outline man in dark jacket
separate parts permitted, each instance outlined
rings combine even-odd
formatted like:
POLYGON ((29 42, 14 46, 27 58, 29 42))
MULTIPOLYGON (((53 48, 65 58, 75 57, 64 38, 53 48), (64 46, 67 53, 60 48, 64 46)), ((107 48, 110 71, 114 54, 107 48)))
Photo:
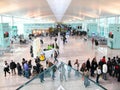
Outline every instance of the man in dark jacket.
POLYGON ((12 61, 14 60, 11 60, 10 67, 12 73, 13 74, 11 75, 16 74, 16 69, 15 71, 16 67, 16 63, 14 62, 12 61))
POLYGON ((108 67, 108 72, 111 77, 112 75, 112 63, 110 57, 108 57, 107 65, 108 67))
POLYGON ((94 57, 91 63, 91 76, 94 77, 94 72, 97 68, 98 64, 97 65, 96 57, 94 57))
POLYGON ((88 59, 86 63, 87 71, 88 69, 88 72, 91 67, 90 63, 90 59, 88 59))

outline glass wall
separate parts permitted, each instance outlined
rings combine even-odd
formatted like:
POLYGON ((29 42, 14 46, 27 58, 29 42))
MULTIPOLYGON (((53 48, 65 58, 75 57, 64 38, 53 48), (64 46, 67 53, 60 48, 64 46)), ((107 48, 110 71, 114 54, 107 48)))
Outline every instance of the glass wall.
POLYGON ((115 17, 108 17, 108 24, 112 24, 117 23, 115 21, 115 17))
MULTIPOLYGON (((97 23, 98 24, 98 28, 97 29, 99 30, 97 30, 100 36, 105 37, 107 38, 108 36, 108 32, 109 24, 111 24, 120 23, 120 16, 116 16, 114 17, 108 17, 97 19, 91 19, 82 21, 78 21, 81 22, 83 24, 83 28, 86 32, 87 31, 87 27, 86 29, 88 23, 97 23)), ((18 34, 23 34, 24 33, 24 29, 23 25, 26 23, 45 23, 45 21, 41 20, 32 19, 28 19, 16 17, 4 15, 0 15, 0 23, 9 23, 9 25, 10 27, 15 26, 19 27, 18 28, 18 34)), ((77 23, 75 21, 71 23, 77 23)))
POLYGON ((1 23, 9 23, 10 26, 12 26, 12 17, 6 16, 1 16, 2 20, 1 19, 1 23))
POLYGON ((105 35, 105 31, 104 26, 105 28, 104 24, 105 26, 105 18, 101 18, 100 20, 99 18, 99 30, 100 34, 99 32, 100 36, 104 37, 105 35))
POLYGON ((48 23, 53 23, 55 22, 45 21, 42 19, 33 19, 23 18, 10 16, 4 15, 0 15, 0 23, 8 23, 11 29, 12 29, 12 26, 17 26, 18 31, 18 35, 25 33, 24 32, 24 24, 25 24, 28 23, 26 24, 33 23, 45 23, 43 24, 48 23))
POLYGON ((97 29, 99 30, 97 30, 99 34, 99 36, 107 38, 108 36, 108 31, 109 33, 108 29, 109 31, 108 27, 109 29, 109 24, 111 24, 120 23, 120 16, 117 16, 117 18, 115 17, 109 17, 96 19, 84 20, 84 23, 86 24, 84 24, 87 28, 87 24, 90 23, 97 23, 98 24, 98 28, 97 29), (116 20, 117 19, 119 20, 116 20))

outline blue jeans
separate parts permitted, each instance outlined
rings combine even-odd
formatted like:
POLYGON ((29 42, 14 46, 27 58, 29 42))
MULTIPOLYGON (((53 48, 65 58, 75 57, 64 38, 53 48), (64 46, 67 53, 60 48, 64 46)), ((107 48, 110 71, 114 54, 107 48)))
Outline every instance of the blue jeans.
POLYGON ((40 78, 40 82, 43 82, 44 80, 44 73, 41 73, 39 77, 40 78))
POLYGON ((25 77, 28 78, 29 78, 29 71, 26 70, 25 73, 25 77))
POLYGON ((68 67, 68 78, 70 78, 71 68, 72 67, 68 67))
POLYGON ((79 78, 79 71, 77 70, 75 70, 75 76, 78 76, 79 78))
POLYGON ((85 87, 86 87, 90 85, 90 82, 88 78, 86 77, 84 77, 84 83, 85 87))
POLYGON ((52 72, 52 77, 53 81, 55 77, 55 72, 53 70, 52 72))

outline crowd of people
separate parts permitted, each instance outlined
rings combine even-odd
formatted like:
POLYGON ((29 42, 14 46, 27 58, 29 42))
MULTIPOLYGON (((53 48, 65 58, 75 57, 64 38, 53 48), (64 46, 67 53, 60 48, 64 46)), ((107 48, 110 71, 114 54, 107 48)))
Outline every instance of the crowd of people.
MULTIPOLYGON (((110 76, 111 77, 116 77, 118 82, 120 82, 120 57, 117 56, 112 58, 108 57, 108 58, 107 60, 105 56, 103 56, 101 60, 98 62, 97 63, 96 57, 93 58, 91 62, 90 63, 90 59, 89 58, 86 62, 82 63, 81 68, 80 65, 79 61, 77 58, 76 60, 73 64, 72 66, 71 61, 70 59, 68 62, 68 66, 72 67, 76 69, 75 75, 79 75, 77 73, 77 71, 82 73, 85 77, 84 78, 84 83, 86 87, 89 86, 90 82, 88 79, 90 77, 96 78, 96 83, 100 84, 99 83, 99 79, 101 76, 104 80, 108 80, 110 76)), ((69 73, 68 75, 70 76, 69 73)))
POLYGON ((48 60, 46 62, 46 68, 45 67, 45 66, 40 63, 40 60, 37 56, 35 59, 35 65, 32 65, 32 60, 27 61, 25 58, 23 58, 21 63, 17 62, 17 63, 12 60, 11 61, 9 64, 7 61, 5 61, 4 66, 4 74, 6 78, 8 72, 8 74, 16 75, 16 74, 20 76, 24 76, 24 77, 28 78, 38 75, 40 73, 41 73, 46 69, 50 67, 55 64, 48 60))
POLYGON ((82 65, 80 69, 81 72, 84 72, 86 68, 88 72, 89 71, 90 74, 88 74, 92 77, 95 77, 96 75, 96 82, 99 83, 99 79, 101 75, 104 80, 108 80, 108 75, 114 77, 116 77, 118 82, 120 82, 120 58, 118 56, 111 58, 109 56, 107 60, 105 56, 103 56, 103 57, 98 63, 95 56, 91 62, 90 63, 90 59, 89 59, 84 63, 82 65))
MULTIPOLYGON (((73 65, 72 64, 70 59, 68 62, 68 78, 72 77, 71 76, 71 68, 72 68, 76 69, 75 76, 79 76, 79 72, 80 72, 85 76, 84 79, 84 83, 85 87, 89 86, 90 84, 89 80, 87 79, 91 76, 96 78, 96 83, 100 84, 99 83, 99 77, 100 79, 101 75, 104 80, 108 80, 108 75, 114 77, 116 77, 118 82, 120 82, 120 57, 117 56, 112 58, 108 57, 107 59, 104 55, 103 57, 98 63, 95 56, 92 60, 89 59, 80 66, 79 60, 77 58, 73 65)), ((25 58, 23 58, 21 63, 17 62, 17 63, 12 60, 11 61, 9 65, 7 62, 8 61, 5 61, 4 68, 5 78, 7 73, 10 74, 12 73, 12 75, 18 74, 19 76, 23 76, 22 75, 27 78, 30 78, 30 76, 34 76, 40 74, 38 73, 42 73, 48 68, 44 68, 44 67, 40 62, 39 56, 35 58, 35 64, 37 64, 33 66, 32 64, 32 60, 27 61, 25 58), (16 74, 16 70, 17 68, 17 72, 16 74)), ((46 60, 46 67, 50 68, 51 66, 55 65, 56 61, 58 62, 58 59, 57 59, 59 52, 55 51, 54 54, 54 62, 52 62, 48 60, 46 60)), ((64 77, 66 82, 65 68, 63 63, 61 63, 59 67, 57 69, 61 72, 60 75, 60 80, 62 81, 64 77)), ((55 79, 55 75, 56 67, 52 69, 52 75, 51 75, 53 80, 55 79)), ((52 45, 48 45, 48 49, 56 47, 58 50, 59 48, 59 47, 56 43, 55 47, 53 43, 52 45)), ((44 74, 41 74, 40 77, 40 81, 43 82, 44 80, 44 74)), ((31 45, 30 49, 31 57, 33 57, 33 48, 31 45)), ((63 44, 65 44, 67 39, 66 36, 63 36, 63 44)), ((92 39, 92 44, 94 44, 94 39, 92 39)), ((57 38, 55 38, 55 42, 57 42, 57 38)), ((42 44, 45 42, 41 41, 42 44)))
MULTIPOLYGON (((55 44, 49 44, 48 46, 48 50, 52 49, 50 48, 55 48, 53 55, 50 57, 53 57, 53 61, 45 59, 47 60, 45 60, 46 62, 46 66, 43 65, 39 62, 41 62, 40 57, 37 56, 34 60, 35 61, 35 65, 32 64, 33 60, 30 60, 28 61, 24 58, 23 57, 21 63, 17 62, 17 63, 12 60, 11 61, 9 64, 6 60, 4 63, 4 75, 6 78, 7 74, 8 73, 14 75, 18 74, 19 76, 23 76, 27 78, 29 78, 33 76, 38 75, 38 74, 43 72, 43 71, 47 69, 48 66, 48 68, 53 65, 54 65, 54 63, 58 62, 58 59, 57 58, 59 54, 59 47, 57 43, 56 44, 57 40, 56 38, 55 40, 55 44)), ((33 56, 33 46, 30 46, 30 52, 32 58, 33 56)), ((43 82, 43 79, 41 79, 41 82, 43 82)), ((44 76, 40 76, 40 78, 42 77, 44 76)), ((43 44, 42 42, 41 44, 43 44)))

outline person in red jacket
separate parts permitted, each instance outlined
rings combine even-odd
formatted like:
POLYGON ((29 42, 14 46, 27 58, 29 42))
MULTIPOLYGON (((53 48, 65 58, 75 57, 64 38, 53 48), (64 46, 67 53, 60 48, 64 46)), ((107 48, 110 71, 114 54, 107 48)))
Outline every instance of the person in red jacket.
POLYGON ((104 63, 106 63, 106 60, 105 56, 103 56, 102 61, 104 63))

